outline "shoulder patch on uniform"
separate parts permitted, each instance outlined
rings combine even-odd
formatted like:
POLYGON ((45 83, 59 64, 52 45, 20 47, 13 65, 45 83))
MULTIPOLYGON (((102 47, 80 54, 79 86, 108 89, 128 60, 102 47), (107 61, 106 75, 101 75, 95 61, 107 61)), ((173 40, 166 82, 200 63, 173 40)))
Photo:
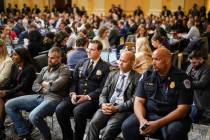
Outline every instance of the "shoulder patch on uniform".
POLYGON ((191 84, 190 80, 186 79, 183 81, 184 86, 188 89, 191 88, 191 84))

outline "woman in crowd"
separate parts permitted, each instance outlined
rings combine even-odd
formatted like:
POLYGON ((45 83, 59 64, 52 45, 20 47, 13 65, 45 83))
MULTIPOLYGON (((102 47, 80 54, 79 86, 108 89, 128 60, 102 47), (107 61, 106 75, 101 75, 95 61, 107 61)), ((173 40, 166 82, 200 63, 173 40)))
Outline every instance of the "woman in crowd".
POLYGON ((12 67, 13 62, 9 55, 8 54, 5 42, 3 39, 0 39, 0 88, 5 86, 5 85, 7 82, 8 81, 11 70, 11 65, 12 67))
POLYGON ((139 25, 136 38, 136 53, 140 52, 145 51, 149 53, 152 53, 151 49, 149 45, 149 42, 147 36, 147 31, 145 25, 141 24, 142 25, 139 25))
POLYGON ((154 34, 151 40, 153 48, 156 49, 162 47, 164 47, 162 43, 163 39, 162 38, 159 34, 154 34))
POLYGON ((98 35, 96 37, 95 36, 93 40, 98 40, 102 42, 103 46, 103 50, 106 50, 110 48, 110 45, 108 39, 108 28, 106 27, 101 27, 99 30, 98 35))
POLYGON ((0 133, 0 137, 1 135, 3 136, 4 125, 5 115, 5 110, 4 105, 7 100, 15 97, 24 95, 28 94, 32 94, 32 85, 36 77, 35 70, 32 64, 32 60, 28 52, 25 48, 15 48, 13 53, 12 55, 12 59, 14 64, 12 65, 11 70, 12 72, 10 73, 9 80, 5 86, 0 89, 0 126, 1 130, 0 133))
POLYGON ((5 26, 0 38, 2 38, 5 42, 6 47, 7 45, 9 55, 11 55, 12 51, 12 48, 14 48, 13 41, 13 39, 14 41, 16 37, 16 33, 11 30, 10 26, 6 25, 8 26, 5 26))
POLYGON ((152 54, 148 52, 144 51, 142 51, 135 54, 135 59, 134 70, 141 74, 151 67, 152 65, 152 54))

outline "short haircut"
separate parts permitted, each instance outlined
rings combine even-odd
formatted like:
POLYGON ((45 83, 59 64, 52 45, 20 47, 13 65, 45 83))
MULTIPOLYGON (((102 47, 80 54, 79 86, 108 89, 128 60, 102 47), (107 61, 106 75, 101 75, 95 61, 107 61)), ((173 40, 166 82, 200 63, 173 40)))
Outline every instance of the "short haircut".
POLYGON ((151 39, 151 40, 156 41, 158 40, 161 44, 162 41, 162 37, 160 35, 156 34, 154 34, 151 39))
POLYGON ((97 44, 97 48, 98 50, 102 50, 103 48, 103 47, 102 43, 98 40, 94 40, 90 41, 90 43, 95 44, 97 44))
POLYGON ((49 53, 53 53, 54 52, 58 53, 61 58, 62 56, 62 52, 60 48, 58 47, 52 47, 49 51, 49 53))
POLYGON ((101 38, 106 31, 108 31, 108 28, 104 26, 100 28, 98 32, 98 36, 101 38))
POLYGON ((76 47, 83 47, 88 43, 88 39, 85 37, 79 37, 78 39, 77 37, 76 43, 76 47))
POLYGON ((204 58, 204 56, 200 50, 193 50, 189 55, 189 59, 196 58, 204 58))
POLYGON ((125 51, 125 52, 122 53, 128 55, 129 55, 130 61, 135 61, 135 54, 133 52, 129 51, 125 51))
POLYGON ((111 20, 111 23, 116 26, 117 26, 117 21, 115 20, 111 20))

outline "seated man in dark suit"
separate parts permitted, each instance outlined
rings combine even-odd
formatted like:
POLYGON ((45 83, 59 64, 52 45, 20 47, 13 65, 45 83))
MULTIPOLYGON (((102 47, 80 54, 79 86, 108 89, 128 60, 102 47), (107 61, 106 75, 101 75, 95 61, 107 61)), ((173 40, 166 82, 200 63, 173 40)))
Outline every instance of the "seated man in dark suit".
POLYGON ((163 140, 188 140, 187 134, 190 129, 191 125, 191 121, 189 117, 189 112, 192 102, 192 98, 193 94, 192 92, 191 83, 187 75, 174 67, 172 65, 171 59, 172 59, 170 51, 165 48, 159 48, 154 51, 152 56, 153 60, 153 69, 146 71, 141 77, 138 84, 135 95, 134 106, 134 111, 135 113, 125 120, 122 126, 122 132, 125 140, 144 140, 146 136, 151 136, 163 140))
POLYGON ((109 72, 109 65, 100 58, 100 55, 103 47, 101 42, 97 40, 95 40, 91 42, 90 43, 87 50, 88 58, 81 61, 76 65, 73 76, 73 80, 72 85, 70 89, 70 97, 68 97, 60 103, 57 107, 56 111, 56 115, 57 119, 62 131, 63 136, 63 140, 72 140, 73 138, 73 133, 70 122, 70 117, 73 113, 74 117, 75 123, 75 132, 74 139, 77 140, 82 140, 85 131, 86 125, 86 120, 87 118, 91 118, 92 116, 98 108, 98 99, 103 87, 109 72))
POLYGON ((105 131, 102 136, 102 140, 114 140, 116 136, 120 133, 121 129, 121 126, 124 120, 131 114, 133 105, 133 95, 139 79, 140 75, 132 69, 135 60, 135 56, 132 52, 126 51, 121 55, 119 65, 120 70, 114 71, 110 73, 107 79, 104 87, 100 96, 99 101, 100 108, 95 114, 90 123, 89 131, 88 131, 87 135, 86 140, 99 140, 99 136, 100 130, 104 127, 105 127, 105 131))

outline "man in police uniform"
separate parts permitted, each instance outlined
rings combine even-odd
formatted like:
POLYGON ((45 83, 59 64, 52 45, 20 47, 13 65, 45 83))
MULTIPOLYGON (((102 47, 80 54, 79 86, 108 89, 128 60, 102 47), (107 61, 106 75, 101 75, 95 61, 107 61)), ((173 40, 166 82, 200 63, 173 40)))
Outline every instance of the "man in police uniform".
POLYGON ((191 87, 191 83, 186 74, 178 70, 172 66, 171 61, 171 56, 170 51, 165 48, 159 48, 154 51, 152 56, 153 60, 153 69, 146 71, 142 76, 139 81, 135 95, 134 108, 135 113, 125 120, 122 126, 122 130, 125 140, 130 140, 128 139, 137 140, 142 140, 145 136, 149 136, 165 140, 176 140, 178 139, 187 140, 187 134, 190 129, 191 123, 189 116, 189 112, 192 101, 193 92, 191 87))
POLYGON ((72 140, 74 136, 74 140, 82 140, 85 131, 86 125, 86 120, 87 118, 91 118, 92 116, 98 108, 98 99, 104 85, 107 77, 109 73, 109 65, 100 58, 101 51, 103 47, 100 41, 96 40, 95 40, 91 42, 90 43, 87 50, 88 58, 79 62, 76 67, 74 72, 72 85, 71 85, 69 97, 63 101, 57 106, 56 113, 57 119, 62 131, 64 140, 72 140), (75 123, 75 133, 73 137, 73 133, 70 122, 70 117, 73 113, 74 117, 75 123))

